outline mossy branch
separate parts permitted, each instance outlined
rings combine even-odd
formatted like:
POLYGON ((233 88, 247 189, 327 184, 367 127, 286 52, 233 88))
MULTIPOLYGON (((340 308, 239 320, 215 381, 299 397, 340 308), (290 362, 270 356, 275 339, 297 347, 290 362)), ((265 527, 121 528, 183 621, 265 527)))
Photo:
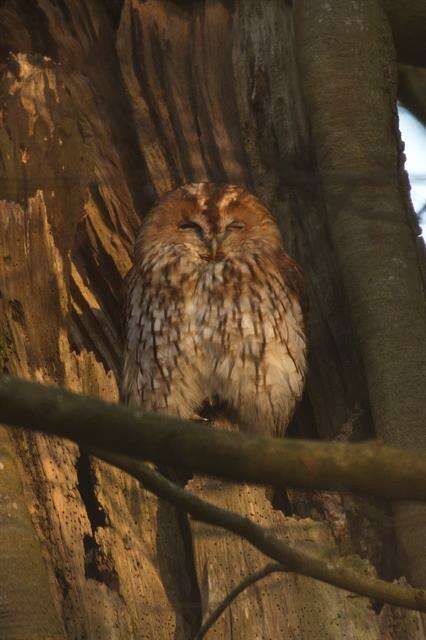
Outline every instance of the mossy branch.
POLYGON ((231 433, 156 414, 144 414, 128 408, 77 395, 64 390, 23 381, 3 378, 0 383, 0 420, 12 425, 25 427, 69 438, 89 448, 91 453, 122 469, 140 481, 147 489, 203 522, 226 529, 244 538, 259 550, 280 564, 284 570, 308 576, 367 597, 394 605, 426 612, 426 591, 387 582, 353 570, 341 562, 331 560, 299 550, 274 536, 271 532, 247 518, 211 504, 181 488, 130 455, 177 466, 182 463, 185 468, 241 480, 263 483, 290 484, 295 486, 369 489, 370 485, 361 482, 360 468, 375 476, 370 479, 372 487, 376 478, 381 489, 365 492, 384 496, 386 486, 398 487, 398 477, 408 492, 407 476, 416 488, 416 497, 425 497, 425 457, 376 445, 348 445, 282 441, 269 438, 254 438, 236 433, 231 433), (400 471, 406 467, 415 474, 400 471))
POLYGON ((200 474, 217 476, 230 480, 261 484, 309 489, 338 490, 391 499, 426 500, 426 457, 423 452, 397 449, 371 441, 363 444, 331 443, 249 436, 241 433, 225 431, 180 419, 153 413, 144 413, 121 405, 108 403, 50 386, 5 377, 0 380, 0 421, 10 425, 19 426, 70 439, 87 447, 99 447, 112 452, 183 469, 200 474))

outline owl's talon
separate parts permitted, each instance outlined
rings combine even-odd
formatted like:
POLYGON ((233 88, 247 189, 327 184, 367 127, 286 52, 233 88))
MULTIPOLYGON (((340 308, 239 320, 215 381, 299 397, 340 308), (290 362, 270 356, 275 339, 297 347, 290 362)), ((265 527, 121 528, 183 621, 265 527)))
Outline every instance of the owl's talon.
POLYGON ((189 419, 189 420, 194 422, 211 423, 212 421, 212 420, 206 417, 201 416, 194 414, 189 419))

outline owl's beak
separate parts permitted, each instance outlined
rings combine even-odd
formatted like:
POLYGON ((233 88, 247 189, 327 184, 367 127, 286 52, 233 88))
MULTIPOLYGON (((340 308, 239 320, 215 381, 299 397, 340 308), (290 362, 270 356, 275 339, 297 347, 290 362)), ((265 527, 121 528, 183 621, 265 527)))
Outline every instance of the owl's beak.
POLYGON ((212 258, 215 259, 217 253, 218 243, 216 238, 212 238, 210 242, 210 250, 212 258))

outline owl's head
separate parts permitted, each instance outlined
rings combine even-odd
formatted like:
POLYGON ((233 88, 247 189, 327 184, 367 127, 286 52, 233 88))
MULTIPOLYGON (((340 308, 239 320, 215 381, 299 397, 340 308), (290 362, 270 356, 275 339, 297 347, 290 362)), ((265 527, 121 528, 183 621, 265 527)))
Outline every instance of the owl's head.
POLYGON ((282 239, 275 220, 263 204, 243 187, 231 185, 218 185, 207 182, 186 184, 164 196, 145 218, 136 244, 136 257, 142 258, 155 249, 177 247, 195 260, 210 261, 219 261, 231 256, 243 255, 250 252, 273 255, 282 249, 282 239))

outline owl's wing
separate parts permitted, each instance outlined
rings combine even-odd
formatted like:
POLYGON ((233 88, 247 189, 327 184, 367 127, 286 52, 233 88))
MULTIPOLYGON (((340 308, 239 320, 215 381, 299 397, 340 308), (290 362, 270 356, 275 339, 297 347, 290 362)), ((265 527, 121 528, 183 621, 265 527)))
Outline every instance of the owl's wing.
POLYGON ((124 287, 125 306, 124 321, 125 345, 121 387, 121 398, 123 402, 128 403, 132 400, 136 400, 137 389, 135 384, 137 377, 138 364, 136 355, 139 338, 139 324, 141 308, 141 299, 142 295, 141 278, 137 268, 133 267, 126 276, 124 282, 124 287))
POLYGON ((282 253, 279 258, 278 266, 280 273, 288 288, 296 297, 300 305, 302 312, 305 317, 308 310, 308 303, 306 295, 305 278, 302 270, 298 263, 285 253, 282 253))
POLYGON ((287 373, 287 381, 289 381, 292 395, 291 409, 287 413, 286 418, 276 423, 276 432, 279 437, 283 436, 296 406, 302 395, 307 366, 306 355, 306 336, 305 327, 307 308, 307 301, 305 293, 305 281, 303 271, 295 261, 286 254, 282 253, 278 262, 280 274, 285 283, 289 299, 292 303, 286 316, 287 328, 287 336, 286 347, 294 365, 294 369, 290 367, 287 373))

